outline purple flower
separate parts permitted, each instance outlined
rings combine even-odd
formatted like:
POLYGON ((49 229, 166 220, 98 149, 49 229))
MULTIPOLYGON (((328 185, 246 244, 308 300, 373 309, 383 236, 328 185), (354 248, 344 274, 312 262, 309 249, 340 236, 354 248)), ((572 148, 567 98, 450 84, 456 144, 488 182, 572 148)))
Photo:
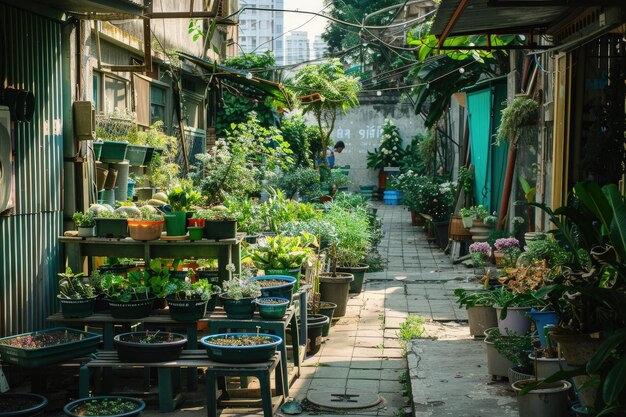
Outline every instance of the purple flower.
POLYGON ((470 253, 481 253, 488 256, 491 252, 491 248, 489 244, 486 242, 475 242, 470 245, 469 249, 470 253))
POLYGON ((504 251, 508 249, 515 248, 519 248, 519 242, 516 238, 512 237, 508 237, 510 238, 501 238, 496 240, 494 244, 496 250, 500 251, 504 251))

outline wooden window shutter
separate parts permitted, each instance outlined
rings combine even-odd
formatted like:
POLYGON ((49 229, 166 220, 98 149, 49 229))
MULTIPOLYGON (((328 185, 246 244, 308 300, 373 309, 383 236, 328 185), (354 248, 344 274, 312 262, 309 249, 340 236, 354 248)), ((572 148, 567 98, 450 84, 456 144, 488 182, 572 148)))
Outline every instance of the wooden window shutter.
POLYGON ((135 101, 135 111, 137 124, 143 126, 150 126, 150 78, 137 74, 133 74, 134 95, 135 101))

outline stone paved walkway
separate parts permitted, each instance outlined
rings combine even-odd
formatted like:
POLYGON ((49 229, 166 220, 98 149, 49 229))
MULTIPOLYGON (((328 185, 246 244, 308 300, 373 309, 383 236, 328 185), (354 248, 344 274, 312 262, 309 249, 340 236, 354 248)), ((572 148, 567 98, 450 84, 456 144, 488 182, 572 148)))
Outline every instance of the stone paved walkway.
MULTIPOLYGON (((471 271, 463 266, 452 266, 449 257, 428 240, 419 227, 411 226, 409 212, 401 206, 386 206, 377 203, 378 215, 383 219, 385 234, 379 251, 390 260, 385 272, 367 274, 363 293, 350 298, 346 315, 335 323, 319 353, 305 360, 302 373, 290 389, 291 396, 305 405, 305 411, 300 415, 334 416, 338 415, 399 417, 412 415, 411 397, 415 404, 415 415, 419 417, 462 416, 491 417, 517 415, 515 400, 508 394, 504 383, 493 384, 487 374, 482 342, 470 338, 464 310, 458 309, 454 303, 453 289, 461 287, 472 288, 479 286, 466 280, 471 271), (314 392, 379 394, 383 401, 375 407, 359 410, 320 409, 306 401, 307 395, 314 392), (410 314, 425 318, 426 339, 417 339, 409 344, 406 356, 397 337, 400 326, 410 314)), ((196 396, 186 399, 181 409, 167 415, 194 417, 206 416, 202 387, 196 396)), ((249 410, 229 410, 221 412, 221 417, 263 415, 249 410)), ((152 406, 142 414, 155 417, 161 414, 152 406)))

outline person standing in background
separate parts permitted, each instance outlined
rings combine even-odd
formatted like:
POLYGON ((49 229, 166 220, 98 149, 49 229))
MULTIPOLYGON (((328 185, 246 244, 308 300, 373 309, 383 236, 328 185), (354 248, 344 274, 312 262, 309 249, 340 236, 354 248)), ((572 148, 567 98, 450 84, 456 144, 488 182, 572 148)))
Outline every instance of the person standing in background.
POLYGON ((329 168, 334 168, 335 160, 335 152, 340 153, 345 149, 345 145, 343 141, 339 141, 334 144, 334 145, 333 149, 328 148, 328 153, 327 160, 329 168))

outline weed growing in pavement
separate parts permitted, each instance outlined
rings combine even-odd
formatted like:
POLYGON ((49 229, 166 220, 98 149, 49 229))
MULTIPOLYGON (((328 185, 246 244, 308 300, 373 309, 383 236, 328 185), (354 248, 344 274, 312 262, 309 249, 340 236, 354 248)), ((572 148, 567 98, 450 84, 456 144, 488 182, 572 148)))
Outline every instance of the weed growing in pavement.
POLYGON ((382 342, 380 345, 379 343, 376 347, 381 350, 384 350, 384 345, 382 342))
POLYGON ((412 316, 410 315, 401 325, 397 335, 400 339, 400 343, 404 353, 406 353, 406 349, 408 344, 412 339, 421 337, 425 331, 424 327, 425 319, 420 316, 412 316))
POLYGON ((398 379, 399 381, 402 385, 402 395, 406 397, 408 397, 410 393, 410 383, 408 370, 407 370, 400 374, 400 375, 398 379))
POLYGON ((394 413, 394 417, 408 417, 408 416, 407 412, 403 409, 399 409, 394 413))

